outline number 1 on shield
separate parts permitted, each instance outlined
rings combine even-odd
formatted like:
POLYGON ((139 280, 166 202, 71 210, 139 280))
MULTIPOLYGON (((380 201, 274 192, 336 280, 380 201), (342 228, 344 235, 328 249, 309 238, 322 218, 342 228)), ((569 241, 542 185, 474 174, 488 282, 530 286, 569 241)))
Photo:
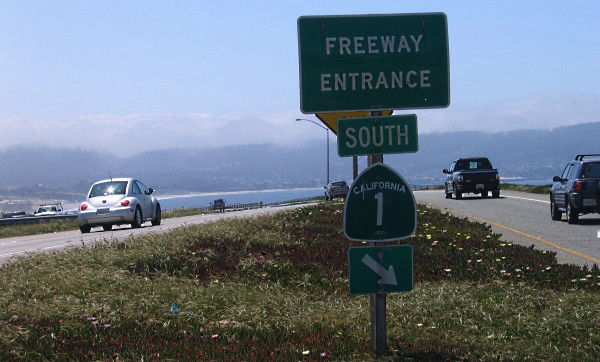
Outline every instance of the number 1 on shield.
POLYGON ((376 225, 381 227, 382 223, 383 203, 383 193, 380 192, 380 193, 375 194, 374 198, 377 200, 377 221, 376 225))

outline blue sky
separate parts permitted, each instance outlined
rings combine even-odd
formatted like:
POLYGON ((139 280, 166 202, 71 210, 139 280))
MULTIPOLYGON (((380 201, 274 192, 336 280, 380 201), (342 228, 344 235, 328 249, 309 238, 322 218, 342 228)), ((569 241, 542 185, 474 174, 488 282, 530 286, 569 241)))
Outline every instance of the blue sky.
POLYGON ((299 115, 298 58, 296 20, 300 15, 399 13, 443 11, 447 14, 449 26, 451 105, 448 109, 417 112, 422 132, 470 129, 495 130, 548 127, 597 120, 600 77, 600 3, 593 1, 335 1, 15 1, 0 3, 0 129, 0 144, 39 143, 50 135, 68 140, 71 145, 98 148, 111 139, 134 142, 140 149, 195 145, 198 139, 222 139, 206 145, 269 142, 289 142, 320 136, 319 130, 290 123, 299 115), (151 134, 136 141, 122 135, 143 126, 151 134), (73 141, 88 134, 91 128, 98 133, 98 140, 78 143, 73 141))

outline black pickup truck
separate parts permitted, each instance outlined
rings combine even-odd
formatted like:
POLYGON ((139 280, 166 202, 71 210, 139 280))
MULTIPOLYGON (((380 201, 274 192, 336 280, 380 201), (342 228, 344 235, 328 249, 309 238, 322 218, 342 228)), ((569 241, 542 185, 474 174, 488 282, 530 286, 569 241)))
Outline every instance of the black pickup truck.
POLYGON ((484 198, 488 197, 488 192, 492 192, 492 197, 497 198, 500 196, 499 177, 498 171, 493 168, 489 160, 484 157, 474 157, 472 158, 462 158, 457 160, 452 163, 449 169, 443 169, 442 172, 446 174, 445 187, 445 195, 449 200, 454 193, 455 199, 461 199, 464 193, 470 193, 479 194, 484 198))

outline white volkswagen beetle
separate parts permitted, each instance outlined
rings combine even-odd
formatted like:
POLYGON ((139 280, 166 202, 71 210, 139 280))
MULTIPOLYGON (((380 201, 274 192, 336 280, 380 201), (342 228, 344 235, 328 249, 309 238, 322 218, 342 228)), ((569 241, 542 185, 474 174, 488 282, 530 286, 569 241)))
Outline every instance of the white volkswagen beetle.
POLYGON ((152 196, 154 189, 146 187, 143 183, 136 179, 130 178, 117 178, 99 181, 93 184, 90 189, 87 200, 80 205, 77 220, 81 233, 89 233, 92 227, 102 226, 105 231, 111 230, 113 225, 131 224, 132 228, 139 228, 146 221, 150 221, 155 226, 161 224, 161 208, 158 199, 152 196))

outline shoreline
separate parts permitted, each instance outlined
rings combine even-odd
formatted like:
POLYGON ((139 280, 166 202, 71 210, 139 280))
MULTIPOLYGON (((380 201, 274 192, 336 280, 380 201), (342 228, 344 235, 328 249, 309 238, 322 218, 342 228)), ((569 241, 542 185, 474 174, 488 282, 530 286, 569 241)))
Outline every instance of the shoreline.
POLYGON ((276 189, 256 190, 251 190, 229 191, 201 192, 202 193, 177 194, 168 194, 164 196, 156 196, 160 200, 166 200, 170 199, 183 198, 205 196, 223 195, 242 194, 247 194, 267 192, 278 192, 295 191, 316 190, 320 190, 320 187, 307 187, 305 188, 276 189))

